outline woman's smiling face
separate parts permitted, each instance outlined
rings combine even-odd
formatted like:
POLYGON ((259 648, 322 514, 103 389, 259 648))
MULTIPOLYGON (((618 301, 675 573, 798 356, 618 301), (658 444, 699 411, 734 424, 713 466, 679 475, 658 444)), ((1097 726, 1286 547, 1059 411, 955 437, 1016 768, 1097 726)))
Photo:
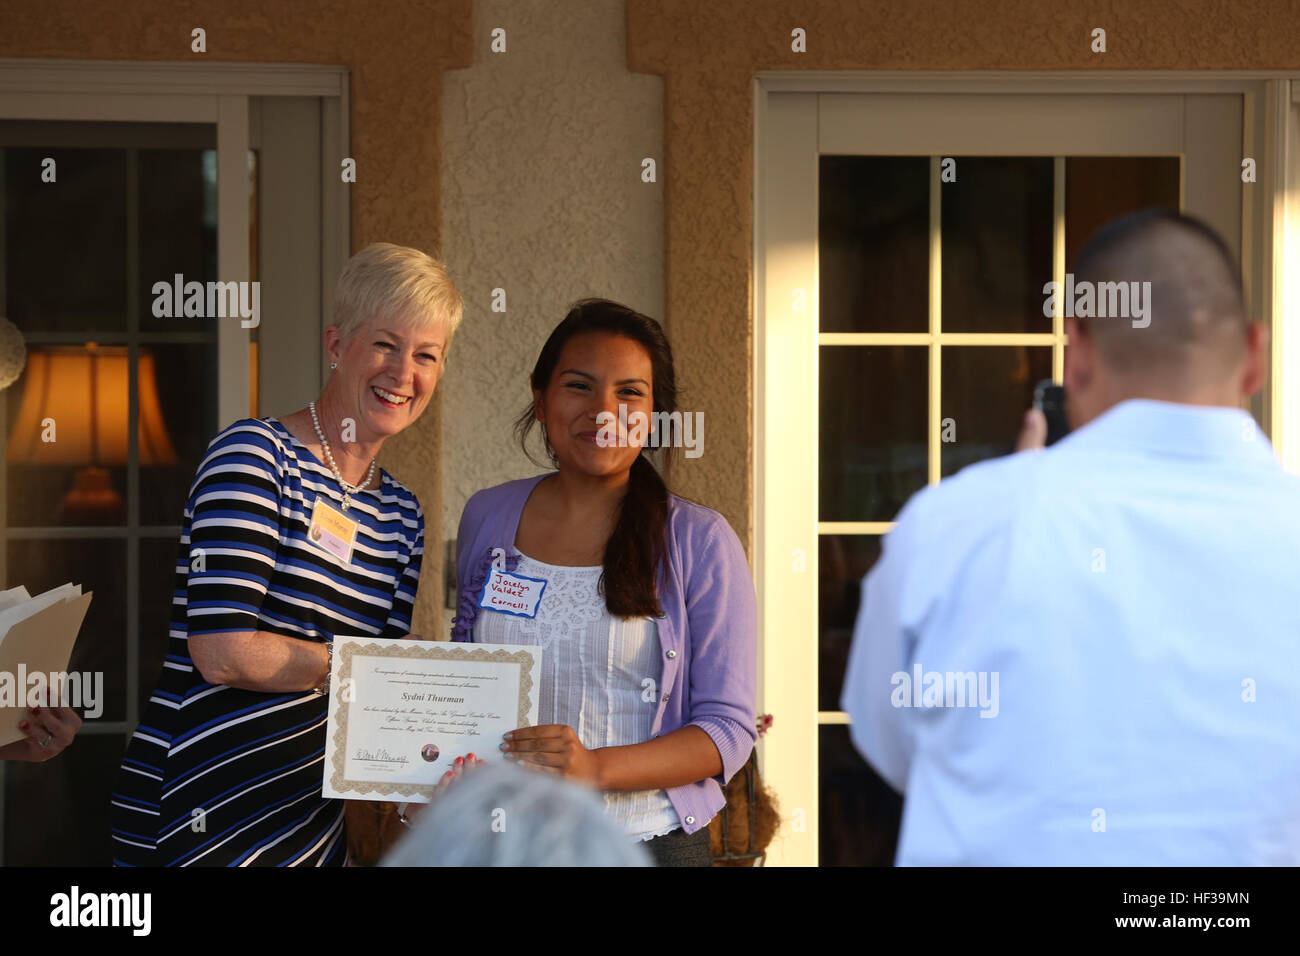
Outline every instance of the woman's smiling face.
POLYGON ((339 398, 347 411, 355 412, 358 440, 381 440, 396 434, 414 422, 426 407, 442 374, 447 346, 445 325, 437 323, 413 329, 380 316, 369 320, 345 343, 339 340, 331 350, 331 358, 339 363, 331 383, 337 386, 339 398))
POLYGON ((648 351, 634 339, 611 333, 593 332, 574 335, 564 346, 545 392, 534 389, 534 406, 538 419, 545 424, 547 438, 554 450, 561 470, 570 470, 592 476, 610 476, 628 472, 642 449, 627 442, 628 430, 622 422, 636 423, 635 414, 644 415, 647 431, 653 410, 652 360, 648 351), (619 436, 619 444, 603 448, 596 438, 608 420, 607 434, 619 436))

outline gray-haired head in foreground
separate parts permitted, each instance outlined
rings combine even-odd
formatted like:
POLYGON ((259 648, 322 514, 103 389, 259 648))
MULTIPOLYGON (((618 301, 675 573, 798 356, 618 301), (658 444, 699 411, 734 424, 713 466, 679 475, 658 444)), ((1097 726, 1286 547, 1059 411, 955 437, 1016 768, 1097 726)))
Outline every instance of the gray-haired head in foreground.
POLYGON ((649 853, 605 812, 604 803, 596 792, 554 776, 498 763, 472 771, 451 785, 419 817, 411 832, 382 860, 380 866, 653 866, 649 853))

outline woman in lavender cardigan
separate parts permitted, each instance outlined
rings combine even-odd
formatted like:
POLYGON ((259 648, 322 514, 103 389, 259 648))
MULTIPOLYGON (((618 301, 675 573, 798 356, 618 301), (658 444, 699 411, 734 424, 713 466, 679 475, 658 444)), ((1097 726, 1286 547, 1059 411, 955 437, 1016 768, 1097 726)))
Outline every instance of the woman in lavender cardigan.
POLYGON ((725 803, 721 787, 747 761, 755 740, 756 602, 749 567, 737 536, 720 514, 670 493, 643 449, 638 424, 669 421, 653 414, 677 412, 672 352, 658 322, 616 303, 597 299, 579 302, 547 339, 531 376, 533 400, 515 425, 524 448, 534 423, 539 423, 554 472, 481 490, 465 506, 459 529, 458 564, 461 593, 452 639, 472 642, 537 644, 543 647, 538 726, 515 729, 501 746, 507 758, 527 767, 579 781, 603 791, 607 811, 663 865, 710 865, 708 823, 725 803), (533 617, 479 607, 495 553, 507 574, 547 581, 533 617))

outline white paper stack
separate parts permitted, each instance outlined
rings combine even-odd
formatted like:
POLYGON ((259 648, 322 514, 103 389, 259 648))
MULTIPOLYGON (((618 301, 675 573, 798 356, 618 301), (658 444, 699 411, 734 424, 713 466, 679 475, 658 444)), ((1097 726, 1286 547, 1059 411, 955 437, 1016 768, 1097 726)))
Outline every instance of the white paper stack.
POLYGON ((33 685, 33 675, 41 674, 47 688, 52 676, 66 673, 73 649, 93 593, 82 594, 81 586, 68 583, 33 597, 21 586, 0 593, 0 747, 26 737, 18 727, 19 722, 27 718, 28 688, 33 685))

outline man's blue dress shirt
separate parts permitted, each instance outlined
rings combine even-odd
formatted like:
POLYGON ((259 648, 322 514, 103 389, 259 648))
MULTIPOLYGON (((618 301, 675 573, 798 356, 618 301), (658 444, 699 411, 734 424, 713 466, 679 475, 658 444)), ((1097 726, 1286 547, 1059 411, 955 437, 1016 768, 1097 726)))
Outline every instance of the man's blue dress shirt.
POLYGON ((1265 436, 1245 411, 1143 400, 1122 402, 1051 448, 980 463, 912 497, 885 541, 882 556, 866 579, 842 699, 856 747, 905 798, 897 864, 1300 865, 1300 479, 1282 471, 1265 436))

